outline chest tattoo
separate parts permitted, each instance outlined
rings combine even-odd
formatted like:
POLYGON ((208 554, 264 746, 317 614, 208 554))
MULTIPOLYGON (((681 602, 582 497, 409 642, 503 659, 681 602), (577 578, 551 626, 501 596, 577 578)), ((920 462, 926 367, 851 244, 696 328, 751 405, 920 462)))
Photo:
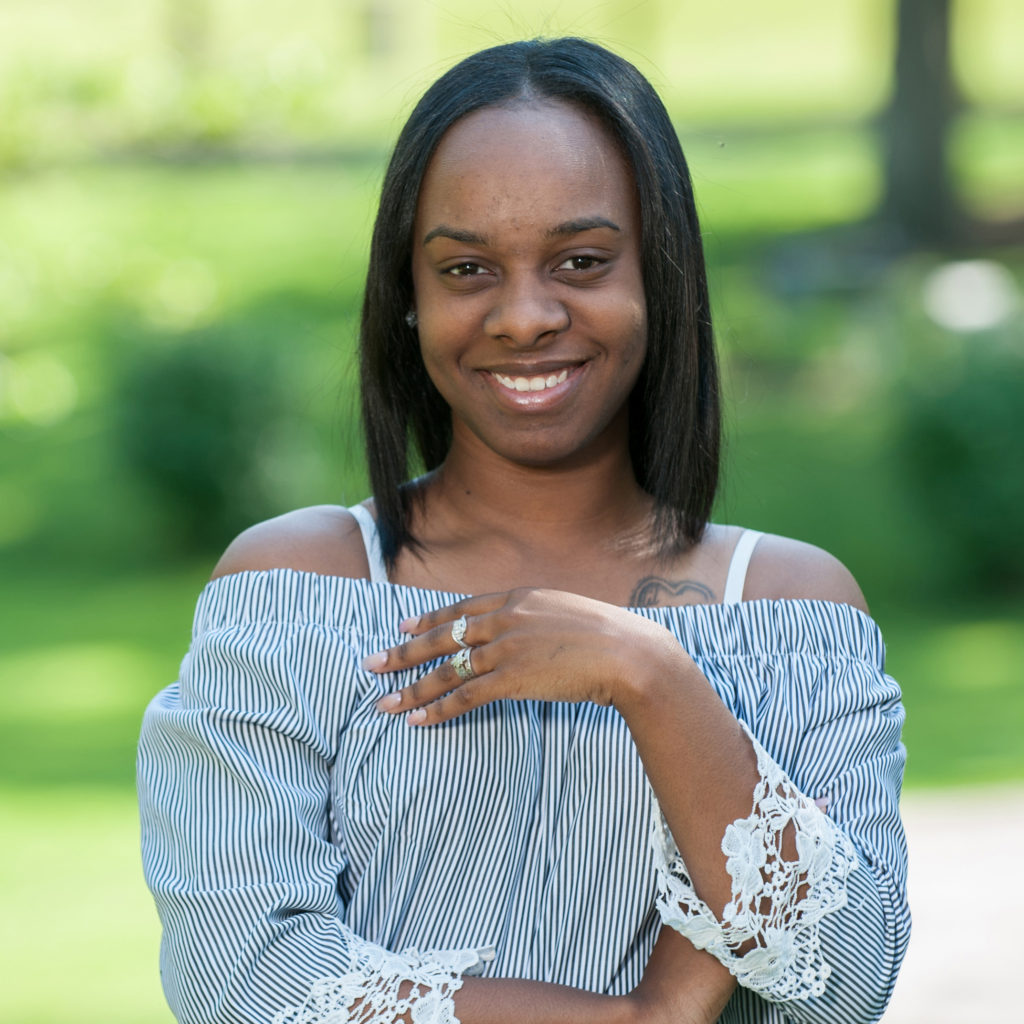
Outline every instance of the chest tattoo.
POLYGON ((716 599, 713 591, 704 584, 693 580, 674 581, 655 576, 648 576, 640 579, 632 593, 629 604, 633 607, 649 607, 687 603, 712 603, 716 599), (686 596, 689 600, 683 601, 677 600, 686 596))

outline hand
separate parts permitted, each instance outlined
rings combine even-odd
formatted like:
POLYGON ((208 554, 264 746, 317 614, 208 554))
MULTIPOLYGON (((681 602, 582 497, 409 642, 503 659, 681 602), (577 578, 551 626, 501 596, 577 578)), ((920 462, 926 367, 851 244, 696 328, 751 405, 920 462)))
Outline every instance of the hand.
POLYGON ((558 591, 523 588, 504 593, 472 597, 399 624, 410 640, 364 659, 363 667, 374 672, 393 672, 457 653, 459 648, 452 635, 452 625, 462 614, 468 618, 464 642, 470 645, 471 679, 461 680, 449 660, 406 687, 380 699, 377 709, 389 713, 409 712, 410 725, 438 724, 498 699, 527 699, 615 704, 642 673, 645 662, 665 657, 686 658, 685 653, 668 631, 652 621, 621 608, 581 596, 558 591))
POLYGON ((726 967, 708 953, 698 950, 685 938, 669 927, 662 927, 640 983, 627 998, 633 1004, 634 1018, 644 1024, 711 1024, 718 1019, 736 986, 735 980, 726 967))

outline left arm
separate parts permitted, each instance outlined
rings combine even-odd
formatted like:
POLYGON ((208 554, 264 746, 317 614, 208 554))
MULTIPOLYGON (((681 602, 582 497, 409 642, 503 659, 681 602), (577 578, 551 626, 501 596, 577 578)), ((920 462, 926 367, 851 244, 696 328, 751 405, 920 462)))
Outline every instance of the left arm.
MULTIPOLYGON (((621 685, 614 703, 629 727, 669 829, 700 896, 719 920, 736 894, 721 844, 728 828, 750 816, 752 796, 766 774, 766 754, 756 749, 749 730, 726 708, 692 658, 671 633, 657 626, 644 649, 644 659, 632 658, 634 666, 621 685), (680 777, 693 780, 687 787, 677 784, 680 777)), ((847 603, 867 613, 863 596, 847 569, 822 550, 781 537, 762 537, 745 592, 748 599, 811 598, 847 603)), ((776 836, 784 861, 797 862, 796 827, 788 824, 776 836)))

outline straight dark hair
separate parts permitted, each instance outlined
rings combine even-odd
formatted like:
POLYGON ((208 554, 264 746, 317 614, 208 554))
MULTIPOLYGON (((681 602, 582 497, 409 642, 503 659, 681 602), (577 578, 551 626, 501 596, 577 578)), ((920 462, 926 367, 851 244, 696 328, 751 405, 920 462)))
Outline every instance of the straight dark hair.
POLYGON ((441 465, 451 444, 451 412, 429 378, 420 355, 417 333, 405 320, 414 303, 411 267, 414 219, 421 185, 430 159, 445 132, 459 119, 478 109, 534 100, 561 100, 596 116, 621 146, 632 167, 640 202, 642 267, 648 322, 646 360, 629 400, 629 446, 638 484, 656 500, 655 536, 666 552, 682 551, 700 539, 711 511, 718 480, 721 425, 718 369, 713 340, 704 258, 689 172, 675 130, 657 93, 633 65, 598 45, 578 38, 513 42, 484 50, 460 62, 429 87, 402 129, 386 173, 373 234, 360 333, 360 370, 363 426, 383 554, 390 567, 403 547, 417 544, 410 530, 409 444, 411 440, 426 471, 441 465))

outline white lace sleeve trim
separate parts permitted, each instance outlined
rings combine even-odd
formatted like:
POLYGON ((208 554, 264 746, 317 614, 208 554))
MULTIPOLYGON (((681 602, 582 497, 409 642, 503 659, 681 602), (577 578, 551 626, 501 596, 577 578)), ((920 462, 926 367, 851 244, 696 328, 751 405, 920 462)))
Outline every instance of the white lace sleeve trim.
POLYGON ((271 1024, 392 1024, 403 1017, 412 1024, 458 1024, 452 996, 462 987, 463 976, 481 973, 484 963, 494 958, 494 949, 434 951, 423 953, 411 948, 396 954, 351 935, 349 939, 350 969, 340 976, 323 978, 315 982, 302 1006, 286 1008, 274 1016, 271 1024), (400 990, 408 983, 412 985, 403 997, 400 990))
POLYGON ((754 789, 752 813, 727 827, 721 846, 732 881, 732 897, 720 922, 693 889, 685 864, 657 805, 652 841, 659 884, 657 906, 663 922, 683 934, 699 949, 705 949, 727 966, 741 985, 776 1003, 822 995, 831 969, 822 956, 818 926, 823 917, 847 905, 846 879, 859 863, 853 844, 808 797, 802 795, 744 725, 756 753, 760 780, 754 789), (791 823, 795 831, 797 860, 784 860, 781 848, 783 830, 791 823), (753 940, 755 946, 742 955, 736 951, 753 940))

